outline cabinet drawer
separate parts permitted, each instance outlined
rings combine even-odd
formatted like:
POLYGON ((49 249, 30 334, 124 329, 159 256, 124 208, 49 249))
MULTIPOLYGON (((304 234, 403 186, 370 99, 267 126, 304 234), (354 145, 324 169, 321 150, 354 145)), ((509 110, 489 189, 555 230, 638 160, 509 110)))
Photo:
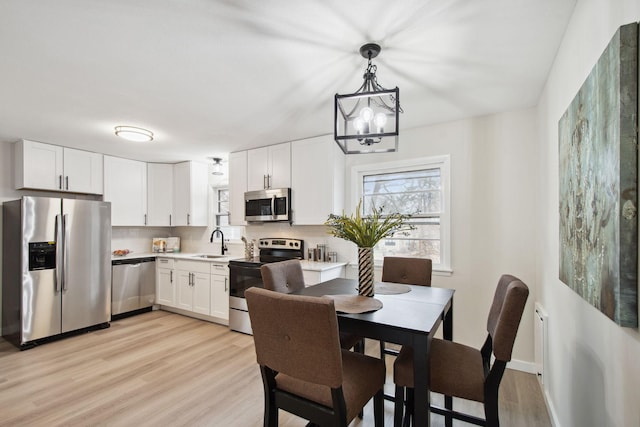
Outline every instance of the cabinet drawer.
POLYGON ((157 258, 157 264, 156 264, 158 268, 166 268, 173 269, 174 267, 174 259, 170 258, 157 258))
POLYGON ((186 260, 176 259, 174 264, 176 269, 183 270, 196 273, 203 273, 210 274, 210 267, 209 262, 199 261, 190 261, 186 260))
POLYGON ((228 264, 224 263, 211 263, 211 274, 228 276, 229 274, 228 264))

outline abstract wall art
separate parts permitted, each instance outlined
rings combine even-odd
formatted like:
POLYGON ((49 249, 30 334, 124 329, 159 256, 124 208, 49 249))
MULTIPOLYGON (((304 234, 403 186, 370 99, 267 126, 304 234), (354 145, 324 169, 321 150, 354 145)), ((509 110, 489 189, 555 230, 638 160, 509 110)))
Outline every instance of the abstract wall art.
POLYGON ((637 214, 638 196, 638 50, 639 40, 638 23, 633 23, 620 27, 606 48, 559 122, 559 224, 560 248, 559 279, 620 326, 638 327, 638 218, 637 214))

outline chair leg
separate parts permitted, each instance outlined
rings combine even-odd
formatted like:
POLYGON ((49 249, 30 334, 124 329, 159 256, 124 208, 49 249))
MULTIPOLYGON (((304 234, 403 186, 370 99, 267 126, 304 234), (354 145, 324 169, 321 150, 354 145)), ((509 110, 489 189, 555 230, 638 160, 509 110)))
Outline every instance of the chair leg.
POLYGON ((385 351, 384 353, 385 346, 385 342, 383 341, 379 341, 380 347, 380 359, 384 361, 385 357, 385 351))
POLYGON ((414 392, 413 388, 406 388, 406 409, 404 418, 403 427, 409 427, 413 423, 414 411, 414 392))
POLYGON ((402 421, 404 413, 405 391, 404 387, 401 387, 396 385, 395 390, 394 413, 394 427, 402 427, 402 421))
POLYGON ((375 427, 384 427, 384 389, 380 389, 374 396, 374 423, 375 427))
POLYGON ((264 427, 278 427, 278 409, 275 404, 267 398, 265 399, 264 420, 264 427))
POLYGON ((485 396, 484 409, 485 413, 486 425, 488 427, 499 427, 499 421, 498 398, 498 394, 488 393, 485 396))
MULTIPOLYGON (((453 409, 453 404, 452 406, 453 398, 450 396, 446 396, 445 394, 444 399, 444 404, 446 409, 451 412, 453 409)), ((453 419, 451 415, 447 414, 446 416, 445 414, 445 427, 452 427, 452 423, 453 419)))

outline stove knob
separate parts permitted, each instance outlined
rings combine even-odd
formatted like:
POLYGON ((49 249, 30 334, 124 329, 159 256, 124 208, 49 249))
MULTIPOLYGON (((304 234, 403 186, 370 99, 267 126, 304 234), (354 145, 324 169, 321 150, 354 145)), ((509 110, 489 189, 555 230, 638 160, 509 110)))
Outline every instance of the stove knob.
POLYGON ((297 243, 296 241, 294 244, 295 247, 298 247, 299 245, 298 241, 297 243))
POLYGON ((289 242, 289 246, 293 246, 293 242, 289 242))

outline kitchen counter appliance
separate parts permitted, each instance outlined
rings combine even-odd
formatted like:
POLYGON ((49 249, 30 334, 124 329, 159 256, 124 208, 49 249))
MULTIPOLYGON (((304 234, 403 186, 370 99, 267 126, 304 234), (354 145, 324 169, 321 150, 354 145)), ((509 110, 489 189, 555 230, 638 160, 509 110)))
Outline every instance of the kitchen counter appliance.
POLYGON ((43 339, 79 330, 108 327, 111 314, 111 261, 110 256, 111 234, 111 206, 109 202, 39 197, 24 197, 18 200, 3 203, 2 335, 10 342, 23 349, 31 347, 43 339))
POLYGON ((281 238, 266 238, 258 240, 258 247, 260 251, 259 257, 233 260, 229 261, 230 284, 229 311, 229 325, 230 329, 248 334, 252 334, 246 301, 244 295, 245 290, 255 286, 259 287, 263 286, 260 268, 262 264, 292 259, 303 259, 304 253, 304 240, 281 238))
POLYGON ((120 318, 139 313, 151 310, 155 300, 155 257, 146 257, 142 258, 137 258, 117 259, 112 261, 112 301, 111 308, 112 319, 120 318))
POLYGON ((292 221, 290 210, 291 206, 291 188, 279 188, 245 192, 245 220, 248 222, 263 222, 292 221))

